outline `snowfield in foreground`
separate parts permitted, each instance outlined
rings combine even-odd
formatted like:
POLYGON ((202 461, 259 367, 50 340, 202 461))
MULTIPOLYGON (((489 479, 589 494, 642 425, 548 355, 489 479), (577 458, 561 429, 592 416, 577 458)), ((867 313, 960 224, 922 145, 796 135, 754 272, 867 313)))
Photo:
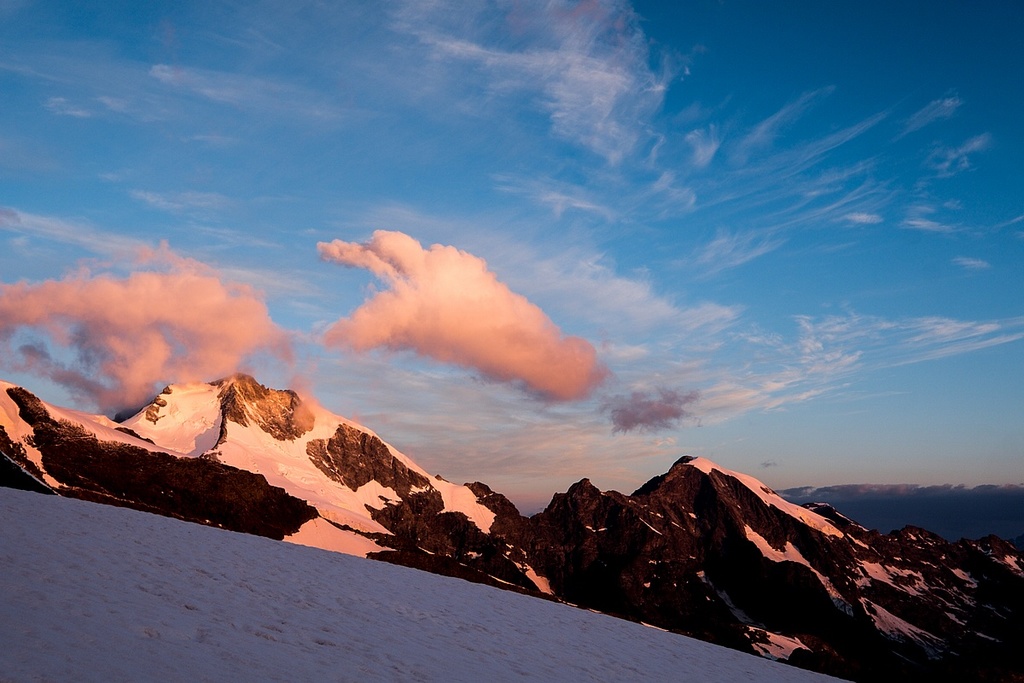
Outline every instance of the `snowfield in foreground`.
POLYGON ((267 680, 290 681, 493 681, 518 680, 809 681, 833 679, 702 642, 568 606, 378 562, 71 499, 0 488, 0 677, 5 681, 176 681, 267 680))

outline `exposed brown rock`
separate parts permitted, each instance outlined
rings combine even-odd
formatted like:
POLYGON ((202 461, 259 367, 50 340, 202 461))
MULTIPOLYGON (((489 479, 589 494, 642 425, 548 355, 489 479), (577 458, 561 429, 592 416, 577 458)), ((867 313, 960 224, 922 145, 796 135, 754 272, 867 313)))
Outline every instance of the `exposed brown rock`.
POLYGON ((354 491, 373 480, 405 497, 413 488, 421 489, 429 485, 429 480, 419 473, 412 470, 393 455, 388 447, 377 437, 342 423, 331 438, 312 440, 307 445, 307 453, 314 464, 329 477, 347 486, 354 491))
POLYGON ((215 386, 221 387, 220 398, 224 420, 222 424, 221 442, 223 440, 228 419, 245 427, 252 421, 264 431, 279 441, 293 440, 311 430, 314 424, 314 416, 295 391, 270 389, 260 384, 251 376, 241 374, 213 382, 215 386))

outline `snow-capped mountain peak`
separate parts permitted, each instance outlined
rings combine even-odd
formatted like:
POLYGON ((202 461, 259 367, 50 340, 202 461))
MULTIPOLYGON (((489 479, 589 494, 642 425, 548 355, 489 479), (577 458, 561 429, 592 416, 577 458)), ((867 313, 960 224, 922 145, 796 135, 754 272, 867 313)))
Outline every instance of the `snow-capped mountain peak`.
POLYGON ((98 444, 115 443, 159 455, 220 464, 262 476, 268 484, 311 506, 317 515, 287 537, 292 540, 360 555, 384 550, 392 529, 387 516, 403 516, 393 510, 408 504, 413 496, 432 498, 431 509, 458 514, 482 533, 488 532, 495 516, 470 489, 431 476, 408 457, 380 439, 371 430, 301 398, 295 391, 267 388, 248 375, 238 374, 209 383, 170 384, 150 404, 118 425, 104 417, 63 409, 41 401, 24 390, 5 383, 0 400, 0 426, 15 440, 40 479, 53 488, 61 485, 36 447, 35 428, 20 415, 30 403, 42 422, 67 423, 94 436, 98 444), (8 390, 21 397, 20 407, 8 390))

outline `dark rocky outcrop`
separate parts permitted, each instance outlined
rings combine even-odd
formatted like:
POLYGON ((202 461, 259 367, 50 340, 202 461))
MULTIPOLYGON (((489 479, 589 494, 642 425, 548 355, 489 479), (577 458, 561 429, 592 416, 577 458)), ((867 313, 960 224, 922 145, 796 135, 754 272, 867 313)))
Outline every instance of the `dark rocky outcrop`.
MULTIPOLYGON (((10 488, 47 494, 55 493, 39 479, 20 466, 14 459, 7 456, 5 447, 0 443, 0 487, 10 488)), ((0 441, 3 441, 4 434, 0 433, 0 441)))
MULTIPOLYGON (((412 492, 386 504, 380 510, 370 509, 371 517, 394 534, 377 542, 400 551, 400 555, 389 557, 388 561, 433 571, 430 567, 447 566, 448 560, 457 564, 461 573, 469 572, 481 575, 476 581, 496 585, 513 586, 536 592, 538 588, 525 574, 525 554, 518 546, 508 543, 503 535, 483 531, 462 512, 445 510, 441 494, 432 486, 426 490, 412 492), (449 558, 442 563, 440 557, 449 558)), ((442 572, 455 577, 458 573, 442 572)))
MULTIPOLYGON (((394 550, 373 555, 378 559, 494 585, 514 586, 534 592, 537 588, 524 572, 525 554, 482 530, 462 513, 446 510, 442 496, 430 480, 404 463, 376 436, 342 423, 331 438, 312 440, 307 445, 307 453, 313 463, 329 477, 355 491, 372 481, 392 490, 397 497, 384 500, 381 508, 367 506, 367 511, 373 519, 392 532, 392 536, 375 537, 376 542, 394 550)), ((522 519, 513 505, 504 497, 479 484, 474 492, 485 497, 484 504, 497 509, 510 518, 522 519)))
MULTIPOLYGON (((23 445, 11 439, 4 427, 0 424, 0 452, 14 465, 34 479, 41 482, 44 478, 42 473, 37 465, 28 456, 23 445)), ((12 473, 12 477, 17 476, 12 473)))
POLYGON ((745 483, 719 470, 702 471, 683 458, 667 473, 656 477, 629 496, 613 491, 601 492, 585 478, 554 498, 549 506, 528 521, 528 531, 513 535, 525 547, 530 563, 549 580, 556 594, 568 601, 748 651, 769 632, 799 639, 807 647, 794 651, 790 664, 863 681, 942 680, 1020 680, 1016 654, 1024 643, 1024 560, 1012 545, 995 537, 953 544, 923 530, 910 527, 886 536, 863 528, 827 505, 811 506, 843 534, 825 533, 768 503, 745 483))
POLYGON ((394 457, 386 445, 377 437, 342 423, 330 439, 317 439, 307 443, 307 453, 314 464, 330 478, 344 484, 354 491, 371 481, 378 481, 382 486, 394 490, 401 496, 407 496, 412 489, 423 489, 429 484, 429 480, 394 457))
POLYGON ((221 387, 220 397, 223 415, 221 439, 225 436, 226 422, 230 420, 245 427, 252 421, 268 434, 281 441, 296 439, 310 430, 314 424, 314 415, 294 391, 270 389, 260 384, 251 376, 239 374, 212 383, 221 387))

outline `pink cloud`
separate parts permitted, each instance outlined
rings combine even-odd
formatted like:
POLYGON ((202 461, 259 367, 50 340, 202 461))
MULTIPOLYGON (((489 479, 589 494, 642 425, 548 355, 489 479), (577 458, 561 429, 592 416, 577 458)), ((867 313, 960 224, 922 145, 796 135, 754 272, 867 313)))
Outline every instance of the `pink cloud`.
POLYGON ((597 361, 595 348, 583 338, 564 335, 539 307, 512 291, 491 272, 484 260, 451 246, 435 245, 426 250, 414 239, 400 232, 376 231, 368 243, 358 244, 339 240, 317 244, 322 259, 350 267, 369 269, 388 289, 375 293, 348 318, 339 319, 325 334, 326 344, 361 351, 377 348, 409 351, 444 362, 478 370, 485 376, 500 381, 518 382, 549 399, 568 400, 584 398, 607 376, 607 370, 597 361))
POLYGON ((253 353, 266 352, 288 360, 291 354, 285 334, 271 320, 261 296, 248 285, 224 282, 215 271, 198 262, 176 256, 164 246, 140 253, 134 271, 126 277, 80 271, 61 279, 37 283, 0 284, 0 364, 42 374, 106 411, 142 404, 163 384, 194 380, 208 380, 238 371, 245 359, 253 353))

